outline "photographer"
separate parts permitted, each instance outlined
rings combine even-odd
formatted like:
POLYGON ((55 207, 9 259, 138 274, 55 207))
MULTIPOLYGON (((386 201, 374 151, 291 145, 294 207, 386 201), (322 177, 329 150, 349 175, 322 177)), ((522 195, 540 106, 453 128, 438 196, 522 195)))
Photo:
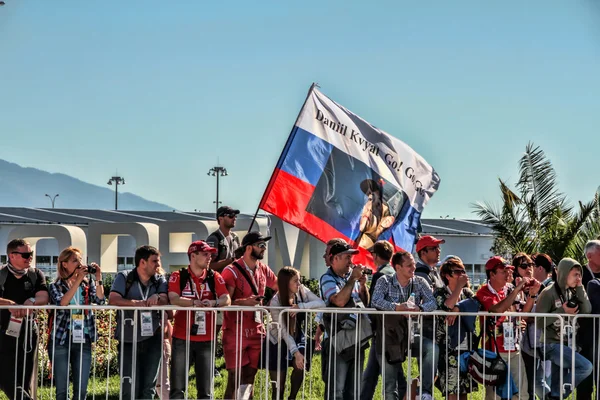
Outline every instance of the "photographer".
MULTIPOLYGON (((94 314, 92 310, 57 310, 55 314, 51 311, 49 321, 49 335, 48 350, 50 359, 52 363, 56 390, 56 400, 68 399, 69 379, 71 369, 73 380, 74 399, 79 400, 86 398, 87 388, 91 365, 92 344, 96 341, 97 334, 94 314)), ((76 305, 105 304, 105 299, 100 266, 94 263, 88 266, 82 265, 82 255, 79 249, 69 246, 60 253, 57 267, 58 277, 56 281, 49 286, 51 304, 63 306, 76 305), (88 278, 87 274, 95 276, 95 281, 88 278)))
MULTIPOLYGON (((323 347, 328 349, 328 371, 326 383, 329 392, 324 396, 330 400, 339 400, 358 399, 360 380, 362 374, 364 361, 363 330, 368 328, 368 337, 372 334, 369 319, 363 314, 334 314, 324 313, 324 320, 328 338, 323 343, 323 347), (360 344, 356 350, 357 338, 360 344), (354 330, 359 328, 361 332, 354 330)), ((369 301, 369 294, 366 285, 367 278, 363 273, 365 267, 352 265, 351 257, 359 252, 346 243, 336 243, 330 248, 329 256, 331 265, 325 274, 321 275, 320 282, 321 296, 328 307, 349 308, 363 308, 369 301)))
MULTIPOLYGON (((563 382, 569 382, 571 375, 570 369, 574 362, 575 369, 574 373, 575 377, 571 390, 578 386, 592 371, 592 364, 584 357, 577 352, 573 361, 571 348, 574 331, 577 327, 571 325, 571 318, 567 317, 565 321, 567 337, 563 337, 561 330, 561 320, 557 318, 544 318, 542 323, 545 327, 540 340, 546 344, 543 348, 545 359, 552 362, 552 374, 550 399, 564 398, 560 387, 560 368, 563 368, 563 382), (561 348, 563 353, 561 358, 561 348)), ((552 313, 574 315, 579 314, 589 314, 591 310, 591 304, 582 285, 582 277, 583 271, 581 265, 571 258, 564 258, 557 266, 557 280, 541 292, 536 307, 536 313, 552 313)))

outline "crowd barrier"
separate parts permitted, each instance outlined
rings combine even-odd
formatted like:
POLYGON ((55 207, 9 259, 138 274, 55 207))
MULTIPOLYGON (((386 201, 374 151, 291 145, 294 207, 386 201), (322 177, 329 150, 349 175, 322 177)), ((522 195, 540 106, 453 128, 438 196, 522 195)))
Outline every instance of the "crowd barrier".
MULTIPOLYGON (((442 334, 452 329, 462 343, 461 337, 481 334, 480 320, 484 318, 514 318, 519 345, 505 354, 507 374, 513 378, 512 386, 518 390, 513 399, 546 398, 553 383, 563 398, 575 393, 578 376, 589 365, 580 363, 577 354, 584 352, 590 358, 592 382, 598 383, 600 315, 565 315, 529 313, 455 313, 442 311, 423 313, 379 311, 372 309, 300 309, 280 308, 278 321, 271 320, 272 307, 183 308, 171 306, 151 307, 165 322, 168 311, 204 311, 214 314, 225 311, 235 313, 239 322, 243 312, 258 312, 265 323, 266 332, 277 333, 270 345, 268 340, 261 344, 261 355, 265 362, 274 359, 278 367, 290 356, 280 350, 290 326, 300 314, 304 316, 306 337, 302 385, 296 399, 336 399, 336 394, 345 393, 343 398, 352 398, 354 392, 357 398, 392 398, 385 394, 391 382, 400 382, 403 374, 406 385, 397 387, 398 396, 411 400, 424 394, 424 382, 434 382, 433 398, 449 398, 453 387, 462 385, 466 376, 474 390, 460 398, 491 399, 496 389, 491 394, 462 370, 460 360, 467 360, 473 349, 486 348, 490 339, 484 336, 481 343, 458 347, 455 352, 446 351, 445 342, 432 346, 442 334), (341 381, 333 378, 343 374, 335 357, 339 338, 322 340, 320 349, 315 345, 314 334, 317 328, 316 318, 322 320, 324 314, 330 319, 329 326, 336 326, 351 317, 356 321, 354 326, 344 326, 345 334, 360 344, 366 323, 363 316, 379 320, 384 332, 398 322, 398 315, 406 316, 406 357, 396 364, 387 361, 395 346, 402 344, 383 335, 376 339, 382 350, 381 356, 374 353, 373 340, 369 339, 369 347, 355 346, 346 355, 354 372, 344 384, 344 388, 339 387, 341 381), (553 325, 560 333, 560 346, 540 338, 538 330, 553 325), (469 334, 462 320, 471 316, 477 321, 475 332, 469 334), (530 363, 523 363, 522 351, 529 356, 530 363), (585 331, 576 332, 572 327, 580 324, 585 331), (378 361, 380 368, 373 370, 371 364, 378 361), (445 372, 443 383, 439 373, 442 368, 445 372), (527 387, 528 376, 535 384, 527 387), (449 317, 455 317, 453 324, 449 317)), ((130 361, 122 358, 124 344, 114 337, 118 311, 137 311, 131 320, 120 313, 121 324, 132 324, 136 336, 138 327, 139 311, 149 310, 131 307, 97 306, 33 306, 27 308, 36 322, 40 340, 34 350, 35 334, 26 323, 23 342, 27 359, 33 356, 35 369, 32 386, 34 398, 54 399, 57 379, 52 351, 48 345, 56 331, 48 326, 48 316, 57 310, 94 310, 99 339, 93 346, 87 399, 125 399, 119 386, 140 380, 135 371, 138 354, 137 342, 133 341, 133 356, 130 361), (131 376, 125 376, 119 373, 128 361, 132 363, 131 376)), ((185 398, 196 398, 194 377, 210 375, 212 398, 222 398, 228 372, 224 369, 223 354, 219 339, 210 341, 210 369, 190 371, 185 377, 185 398), (214 377, 214 369, 219 369, 222 377, 214 377)), ((270 374, 265 365, 261 365, 253 390, 253 399, 282 399, 279 389, 290 385, 290 375, 270 374)), ((164 383, 168 374, 167 362, 169 342, 161 328, 160 346, 161 368, 158 379, 157 398, 165 398, 164 383)), ((494 356, 493 352, 481 352, 483 373, 494 356)), ((188 360, 191 353, 189 331, 186 326, 185 355, 188 360)), ((25 367, 26 361, 15 358, 14 371, 25 367)), ((14 388, 27 387, 27 381, 15 379, 14 388)), ((241 338, 248 334, 239 323, 236 337, 241 338)), ((83 344, 69 344, 69 354, 83 344)), ((234 381, 241 383, 241 372, 237 369, 234 381)), ((213 324, 213 337, 222 337, 213 324)), ((242 352, 236 351, 237 360, 241 362, 242 352)), ((504 327, 500 321, 493 332, 504 327)), ((236 349, 243 345, 240 338, 236 343, 236 349)), ((82 356, 77 362, 82 366, 84 361, 82 356)), ((4 305, 0 309, 12 308, 4 305)))

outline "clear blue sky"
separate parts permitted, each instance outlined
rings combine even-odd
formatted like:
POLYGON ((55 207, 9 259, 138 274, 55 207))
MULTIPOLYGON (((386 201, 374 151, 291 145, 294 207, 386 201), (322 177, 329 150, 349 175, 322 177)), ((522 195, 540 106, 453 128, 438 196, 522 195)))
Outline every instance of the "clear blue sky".
MULTIPOLYGON (((470 202, 499 199, 497 177, 516 181, 518 160, 530 140, 542 146, 557 169, 561 189, 573 200, 590 200, 598 185, 600 138, 600 7, 593 1, 386 1, 371 2, 361 1, 154 1, 7 0, 0 12, 0 158, 23 165, 66 174, 102 186, 116 170, 128 181, 123 189, 182 210, 214 210, 215 179, 205 173, 219 161, 230 173, 222 182, 221 200, 250 213, 255 209, 311 82, 317 81, 326 95, 410 145, 435 167, 441 177, 441 186, 425 210, 425 217, 472 217, 470 202)), ((47 199, 40 199, 40 206, 48 206, 47 199)))

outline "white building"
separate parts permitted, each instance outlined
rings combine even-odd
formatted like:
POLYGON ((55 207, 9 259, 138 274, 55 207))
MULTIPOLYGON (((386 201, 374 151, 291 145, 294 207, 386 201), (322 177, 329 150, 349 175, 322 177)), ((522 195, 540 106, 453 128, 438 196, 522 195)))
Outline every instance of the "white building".
MULTIPOLYGON (((194 240, 206 238, 209 233, 218 228, 213 214, 190 212, 87 210, 77 209, 51 209, 0 207, 0 262, 6 263, 6 245, 12 238, 26 237, 35 249, 35 265, 51 276, 55 275, 58 254, 62 248, 72 245, 81 249, 89 261, 99 262, 105 272, 116 272, 120 270, 133 268, 133 258, 136 247, 143 244, 155 245, 161 251, 163 266, 168 272, 187 265, 187 246, 194 240)), ((299 269, 304 276, 317 279, 325 270, 322 257, 325 247, 322 242, 273 216, 260 215, 256 222, 262 232, 268 232, 273 236, 268 249, 268 263, 276 271, 283 266, 292 265, 299 269)), ((494 237, 488 226, 474 220, 434 219, 422 219, 423 233, 447 240, 442 247, 442 256, 453 254, 462 258, 468 270, 474 274, 474 283, 481 279, 484 264, 489 257, 494 237)), ((253 216, 241 213, 237 221, 236 232, 241 238, 248 229, 253 216)))

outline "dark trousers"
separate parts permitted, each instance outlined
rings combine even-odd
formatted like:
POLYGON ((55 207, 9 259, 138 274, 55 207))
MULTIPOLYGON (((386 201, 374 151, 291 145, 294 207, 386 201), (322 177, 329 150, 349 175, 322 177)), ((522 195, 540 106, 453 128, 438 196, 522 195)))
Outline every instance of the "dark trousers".
MULTIPOLYGON (((325 376, 325 383, 326 389, 325 396, 325 400, 359 400, 361 379, 363 370, 365 350, 358 350, 358 359, 344 360, 341 356, 337 355, 333 348, 327 348, 327 372, 325 376)), ((329 340, 323 341, 323 348, 330 345, 329 340)))
MULTIPOLYGON (((586 318, 579 319, 580 326, 577 333, 576 342, 577 346, 582 348, 579 353, 592 363, 594 367, 592 374, 582 381, 577 388, 577 400, 591 400, 594 387, 594 374, 598 378, 600 372, 598 362, 597 364, 595 354, 597 354, 599 345, 598 338, 600 334, 600 328, 598 324, 598 320, 593 320, 586 318)), ((596 394, 595 398, 598 398, 598 394, 596 394)))
POLYGON ((184 399, 186 391, 186 383, 189 372, 190 365, 194 363, 196 374, 196 379, 197 399, 212 399, 211 386, 211 382, 213 379, 213 370, 211 366, 214 362, 215 356, 213 350, 215 343, 211 341, 205 342, 189 342, 189 350, 186 351, 186 341, 181 339, 173 338, 171 370, 170 376, 171 384, 170 399, 184 399), (189 358, 185 357, 188 351, 189 358))
POLYGON ((536 400, 535 393, 535 385, 534 376, 537 364, 537 360, 532 356, 529 355, 523 351, 521 351, 521 355, 523 359, 528 385, 528 392, 529 400, 536 400))
POLYGON ((0 333, 0 388, 6 395, 9 399, 24 400, 28 400, 32 399, 32 377, 34 369, 34 365, 37 359, 37 350, 38 338, 37 329, 29 330, 26 338, 25 335, 25 323, 24 321, 19 339, 14 337, 5 335, 5 332, 0 333))
POLYGON ((121 379, 122 400, 126 400, 134 399, 153 399, 156 393, 156 386, 162 353, 162 336, 159 329, 155 335, 147 339, 137 343, 137 348, 135 356, 133 353, 133 343, 122 342, 119 346, 119 365, 123 367, 120 371, 121 379), (135 365, 135 380, 133 376, 133 369, 135 365))

